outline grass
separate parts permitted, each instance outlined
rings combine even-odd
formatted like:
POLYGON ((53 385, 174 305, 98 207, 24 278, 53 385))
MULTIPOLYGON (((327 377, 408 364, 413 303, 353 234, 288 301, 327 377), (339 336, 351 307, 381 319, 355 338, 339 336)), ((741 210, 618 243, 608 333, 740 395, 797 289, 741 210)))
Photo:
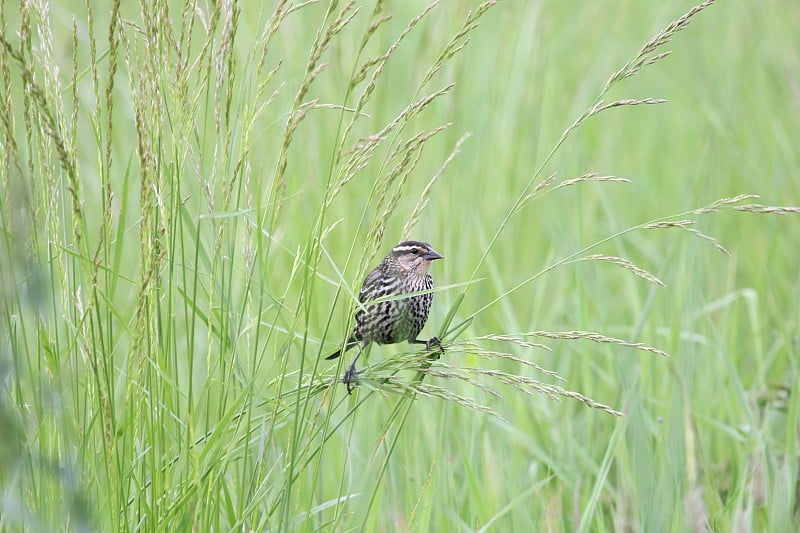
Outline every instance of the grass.
POLYGON ((776 1, 664 6, 637 2, 595 3, 583 10, 526 2, 400 3, 116 4, 108 11, 81 4, 33 2, 0 10, 2 242, 0 256, 0 510, 0 529, 17 530, 353 530, 792 530, 797 528, 797 280, 793 236, 798 232, 798 95, 794 73, 800 64, 793 37, 800 9, 776 1), (357 393, 348 397, 338 379, 348 361, 323 362, 350 330, 360 281, 390 246, 409 236, 431 242, 446 258, 434 266, 436 297, 427 332, 441 335, 448 352, 438 361, 404 346, 374 347, 357 393))

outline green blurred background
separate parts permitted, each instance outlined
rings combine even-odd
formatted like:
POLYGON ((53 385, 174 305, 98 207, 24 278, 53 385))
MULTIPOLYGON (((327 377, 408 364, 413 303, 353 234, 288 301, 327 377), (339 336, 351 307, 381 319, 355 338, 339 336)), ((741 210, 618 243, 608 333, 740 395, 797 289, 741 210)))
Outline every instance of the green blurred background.
MULTIPOLYGON (((331 26, 326 2, 301 4, 280 23, 261 64, 262 38, 277 3, 229 5, 120 3, 116 46, 108 43, 112 8, 73 2, 2 7, 3 122, 0 389, 0 529, 199 530, 265 529, 699 531, 796 530, 798 462, 798 217, 728 211, 690 218, 731 252, 726 257, 706 241, 674 228, 626 233, 587 252, 624 257, 664 280, 664 289, 613 265, 587 262, 560 266, 505 296, 512 287, 578 251, 634 226, 743 194, 759 194, 764 205, 800 206, 800 46, 800 4, 790 0, 719 2, 702 11, 662 49, 672 54, 613 87, 604 100, 665 98, 665 105, 616 107, 589 118, 546 160, 564 130, 592 104, 608 79, 652 37, 694 4, 602 0, 595 2, 500 2, 479 18, 467 44, 421 89, 421 80, 478 2, 443 1, 429 12, 392 54, 346 143, 340 138, 351 113, 324 107, 309 110, 287 144, 284 131, 320 25, 331 26), (365 273, 398 241, 427 184, 468 131, 460 152, 435 183, 412 237, 430 242, 446 258, 432 269, 438 285, 479 282, 437 293, 426 333, 434 335, 464 290, 456 323, 482 309, 459 339, 535 331, 590 331, 663 349, 670 357, 582 341, 547 341, 552 352, 479 341, 486 350, 501 349, 559 373, 571 389, 625 413, 620 419, 570 400, 558 402, 483 379, 495 397, 467 383, 433 377, 426 381, 493 409, 500 417, 436 397, 416 397, 362 387, 356 399, 331 384, 342 369, 320 362, 351 328, 352 297, 365 273), (344 186, 335 148, 374 134, 414 101, 451 83, 456 85, 387 138, 400 145, 415 133, 451 124, 429 141, 406 181, 386 189, 397 205, 380 204, 381 188, 397 159, 386 142, 344 186), (507 213, 544 161, 538 180, 555 173, 561 181, 591 172, 631 179, 629 183, 582 183, 537 196, 505 225, 483 264, 480 260, 507 213), (65 155, 76 163, 73 181, 64 165, 65 155), (107 92, 113 58, 117 57, 113 89, 107 92), (286 146, 286 171, 280 180, 281 149, 286 146)), ((301 100, 352 108, 365 83, 349 91, 349 79, 366 58, 384 54, 426 2, 384 2, 383 13, 392 15, 358 53, 375 4, 366 1, 319 58, 325 65, 301 100)), ((461 347, 445 356, 443 363, 549 380, 512 361, 489 361, 461 347)), ((372 363, 410 350, 401 346, 372 349, 372 363)))

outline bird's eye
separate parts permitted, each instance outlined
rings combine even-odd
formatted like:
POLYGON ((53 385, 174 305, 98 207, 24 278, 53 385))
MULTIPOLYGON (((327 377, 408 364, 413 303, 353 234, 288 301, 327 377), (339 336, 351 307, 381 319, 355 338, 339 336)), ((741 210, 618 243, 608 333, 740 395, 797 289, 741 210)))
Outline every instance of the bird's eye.
POLYGON ((417 255, 421 252, 420 251, 418 248, 412 248, 411 251, 412 254, 417 255))

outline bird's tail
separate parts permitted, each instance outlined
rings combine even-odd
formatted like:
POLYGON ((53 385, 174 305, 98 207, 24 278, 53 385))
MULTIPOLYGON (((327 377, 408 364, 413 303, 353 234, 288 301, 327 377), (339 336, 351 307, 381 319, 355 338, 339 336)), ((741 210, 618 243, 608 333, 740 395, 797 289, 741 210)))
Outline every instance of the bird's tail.
POLYGON ((345 344, 344 348, 340 349, 326 357, 325 360, 332 360, 337 358, 341 356, 343 352, 345 352, 359 343, 354 337, 350 337, 345 344))

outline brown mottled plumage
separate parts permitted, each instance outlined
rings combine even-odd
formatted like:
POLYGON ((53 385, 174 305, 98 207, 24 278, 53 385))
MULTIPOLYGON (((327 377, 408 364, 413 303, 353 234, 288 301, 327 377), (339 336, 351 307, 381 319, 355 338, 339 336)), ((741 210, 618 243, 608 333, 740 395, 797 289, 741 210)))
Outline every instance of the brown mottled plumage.
MULTIPOLYGON (((433 298, 432 292, 407 298, 381 302, 361 308, 355 315, 356 325, 344 348, 328 356, 328 360, 337 358, 345 351, 360 344, 359 352, 343 376, 349 394, 358 382, 356 363, 362 351, 369 343, 392 344, 406 341, 410 343, 425 344, 428 349, 434 344, 442 349, 441 343, 436 336, 426 341, 417 339, 427 320, 433 298)), ((405 241, 394 247, 378 266, 367 275, 359 295, 359 301, 363 304, 379 298, 428 290, 435 285, 428 271, 431 262, 442 257, 427 243, 416 241, 405 241)))

